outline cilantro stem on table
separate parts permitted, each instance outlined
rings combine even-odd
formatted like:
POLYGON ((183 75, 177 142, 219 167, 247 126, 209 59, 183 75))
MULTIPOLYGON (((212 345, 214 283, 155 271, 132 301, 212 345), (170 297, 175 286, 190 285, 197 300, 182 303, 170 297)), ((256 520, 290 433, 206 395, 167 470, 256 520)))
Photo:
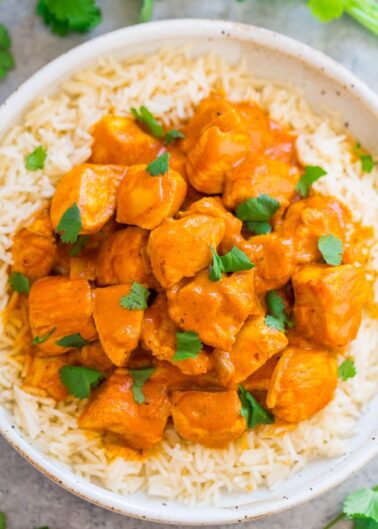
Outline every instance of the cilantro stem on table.
POLYGON ((142 22, 147 22, 152 19, 154 4, 154 0, 143 0, 142 7, 139 18, 139 22, 144 23, 142 22))
POLYGON ((342 512, 330 521, 323 529, 329 529, 341 521, 345 519, 353 520, 354 529, 377 529, 378 525, 378 486, 374 486, 371 488, 367 488, 356 491, 349 494, 344 501, 342 512))
POLYGON ((15 62, 12 54, 10 50, 11 44, 11 38, 7 29, 4 25, 0 24, 0 79, 5 78, 9 70, 13 69, 15 65, 15 62))

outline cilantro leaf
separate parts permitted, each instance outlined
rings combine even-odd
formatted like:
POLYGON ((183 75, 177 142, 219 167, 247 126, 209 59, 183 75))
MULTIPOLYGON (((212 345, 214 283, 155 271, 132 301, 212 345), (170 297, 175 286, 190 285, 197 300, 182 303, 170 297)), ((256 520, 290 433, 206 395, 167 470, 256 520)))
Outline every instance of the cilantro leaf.
POLYGON ((96 370, 80 366, 63 366, 59 372, 61 381, 72 395, 80 399, 88 398, 92 389, 97 386, 104 377, 103 373, 96 370))
POLYGON ((185 138, 185 134, 180 131, 175 129, 172 129, 166 133, 165 138, 164 140, 166 145, 170 145, 174 140, 179 139, 183 139, 185 138))
POLYGON ((9 281, 8 279, 9 284, 13 291, 17 292, 21 294, 29 294, 30 288, 30 282, 28 278, 23 274, 19 272, 12 272, 9 277, 9 281))
POLYGON ((342 362, 338 368, 338 375, 340 379, 344 381, 355 376, 357 372, 356 370, 355 363, 353 359, 347 359, 342 362))
POLYGON ((196 332, 190 331, 183 332, 176 332, 176 350, 175 354, 171 360, 180 361, 185 360, 191 358, 196 358, 198 354, 201 350, 202 346, 199 336, 196 332))
POLYGON ((219 281, 222 277, 222 272, 224 272, 223 264, 220 257, 217 252, 213 247, 210 247, 212 254, 212 259, 213 257, 212 263, 209 268, 209 272, 208 276, 211 281, 219 281))
POLYGON ((373 169, 375 165, 375 164, 374 160, 372 156, 366 152, 365 152, 360 143, 355 144, 355 150, 357 154, 360 159, 363 172, 370 173, 373 169))
POLYGON ((344 8, 344 0, 309 0, 308 6, 311 10, 313 15, 318 18, 322 22, 328 22, 334 19, 338 18, 343 14, 344 8))
POLYGON ((216 250, 211 247, 213 258, 212 264, 209 269, 209 279, 213 281, 218 281, 222 278, 222 273, 229 273, 251 269, 255 266, 244 252, 235 246, 223 256, 219 256, 216 250))
POLYGON ((135 119, 142 125, 146 128, 151 135, 159 139, 163 137, 164 132, 163 128, 157 121, 153 116, 151 112, 144 106, 140 106, 139 110, 133 107, 131 108, 131 112, 135 119))
POLYGON ((47 157, 47 151, 43 146, 39 146, 33 150, 30 154, 25 157, 25 164, 26 168, 30 171, 35 171, 41 169, 43 169, 45 165, 45 161, 47 157))
POLYGON ((0 48, 4 49, 5 50, 9 50, 9 49, 11 45, 11 39, 7 28, 2 24, 0 24, 0 48))
POLYGON ((305 166, 305 172, 300 178, 299 182, 297 183, 296 190, 302 198, 306 198, 308 196, 311 185, 315 182, 321 177, 328 173, 321 167, 317 166, 305 166))
POLYGON ((132 390, 135 401, 139 404, 143 404, 145 400, 143 392, 143 385, 154 372, 156 367, 150 367, 152 368, 134 369, 129 369, 130 374, 133 379, 133 385, 132 390))
POLYGON ((368 488, 359 490, 348 495, 343 504, 343 512, 350 518, 369 518, 378 524, 378 486, 369 489, 368 488))
POLYGON ((168 152, 164 152, 163 154, 158 157, 152 162, 147 166, 146 171, 152 176, 157 176, 162 175, 167 173, 169 169, 169 165, 170 153, 168 152))
POLYGON ((74 244, 71 248, 69 252, 70 257, 75 257, 79 255, 81 252, 87 245, 89 243, 90 237, 89 235, 79 235, 76 242, 74 244))
POLYGON ((139 22, 144 23, 142 22, 147 22, 151 19, 153 14, 154 0, 143 0, 143 3, 142 8, 140 13, 139 22))
POLYGON ((76 243, 80 231, 82 226, 80 211, 79 207, 75 203, 69 208, 68 208, 62 216, 57 227, 55 231, 61 235, 61 241, 64 243, 76 243))
POLYGON ((130 310, 142 310, 146 309, 148 305, 147 303, 150 293, 148 289, 142 285, 133 281, 129 294, 125 295, 120 298, 120 303, 121 307, 130 310))
POLYGON ((90 343, 89 341, 83 338, 80 334, 81 333, 74 333, 74 334, 63 337, 57 341, 56 340, 55 344, 63 347, 76 348, 80 348, 90 343))
POLYGON ((236 216, 242 221, 246 222, 246 226, 249 231, 253 231, 256 233, 268 233, 272 230, 269 221, 278 210, 281 204, 277 200, 265 194, 261 194, 257 197, 249 198, 237 206, 236 211, 236 216))
POLYGON ((378 529, 378 522, 376 522, 370 518, 354 518, 353 521, 353 525, 354 529, 378 529))
POLYGON ((267 410, 262 407, 253 396, 253 395, 246 390, 243 385, 239 385, 238 393, 241 404, 241 415, 245 418, 247 425, 248 429, 252 429, 259 424, 270 424, 274 423, 274 418, 272 414, 267 410))
POLYGON ((83 32, 89 31, 95 27, 100 23, 102 18, 101 13, 94 0, 39 0, 36 11, 43 19, 46 25, 51 25, 52 31, 57 34, 61 35, 65 35, 72 31, 83 32))
POLYGON ((280 295, 276 291, 272 290, 267 293, 266 298, 269 314, 265 318, 265 323, 270 327, 284 332, 286 328, 290 328, 293 327, 293 321, 286 312, 284 303, 280 295))
POLYGON ((342 261, 343 249, 343 245, 341 240, 337 237, 331 234, 323 235, 319 238, 318 243, 318 248, 323 258, 326 263, 335 266, 340 265, 342 261))
POLYGON ((260 234, 266 234, 271 232, 272 228, 269 222, 265 222, 246 221, 245 224, 246 229, 251 232, 259 235, 260 234))
POLYGON ((36 345, 41 344, 47 341, 50 336, 55 332, 56 328, 57 327, 54 327, 44 335, 40 337, 39 336, 35 336, 32 341, 32 345, 36 345))

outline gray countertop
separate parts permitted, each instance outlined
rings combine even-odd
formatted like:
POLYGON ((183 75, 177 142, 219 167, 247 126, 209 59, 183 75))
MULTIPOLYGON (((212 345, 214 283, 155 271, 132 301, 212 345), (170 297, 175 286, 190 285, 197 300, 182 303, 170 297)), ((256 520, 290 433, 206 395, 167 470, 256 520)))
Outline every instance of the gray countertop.
MULTIPOLYGON (((323 51, 349 68, 374 89, 378 91, 378 39, 345 16, 328 26, 320 24, 310 15, 302 0, 247 0, 240 2, 233 0, 156 0, 155 19, 194 17, 229 19, 257 25, 284 33, 323 51)), ((6 442, 0 439, 0 510, 7 513, 9 521, 8 529, 30 529, 47 525, 52 529, 135 529, 152 529, 155 524, 133 520, 102 510, 74 497, 46 479, 21 458, 6 442)), ((6 24, 11 32, 13 40, 13 51, 18 65, 5 81, 0 82, 0 102, 33 73, 52 59, 69 49, 94 36, 125 26, 136 23, 141 0, 97 0, 104 13, 104 22, 89 35, 79 35, 60 38, 52 35, 34 14, 35 0, 3 0, 0 4, 0 22, 6 24)), ((288 512, 244 525, 258 529, 321 529, 330 518, 339 511, 343 499, 348 492, 366 486, 376 484, 378 480, 378 460, 375 460, 340 486, 317 499, 288 512)), ((342 529, 348 527, 348 521, 338 526, 342 529)))

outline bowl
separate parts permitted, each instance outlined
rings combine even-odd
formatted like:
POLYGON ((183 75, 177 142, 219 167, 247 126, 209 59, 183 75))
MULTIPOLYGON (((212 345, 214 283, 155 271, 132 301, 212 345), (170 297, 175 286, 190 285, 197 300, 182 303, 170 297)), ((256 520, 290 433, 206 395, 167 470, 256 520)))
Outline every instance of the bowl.
MULTIPOLYGON (((268 80, 288 81, 299 88, 318 113, 332 113, 342 117, 342 126, 360 140, 368 149, 378 153, 378 97, 367 87, 344 68, 322 54, 294 40, 264 29, 230 22, 187 19, 157 22, 122 29, 92 40, 66 53, 43 68, 19 88, 0 108, 0 136, 19 120, 29 105, 41 94, 51 93, 60 83, 76 70, 107 54, 124 57, 143 53, 148 54, 162 47, 190 46, 193 53, 198 54, 213 50, 232 63, 245 57, 248 67, 258 76, 268 80)), ((190 507, 174 502, 167 502, 139 493, 126 497, 110 492, 75 475, 65 467, 39 451, 12 422, 12 417, 6 409, 0 407, 0 431, 12 446, 39 471, 74 494, 97 505, 128 516, 169 524, 203 525, 241 522, 276 513, 309 500, 340 483, 378 453, 378 437, 377 433, 378 399, 374 399, 364 410, 359 420, 355 435, 348 444, 347 451, 341 457, 313 462, 300 472, 273 490, 260 490, 252 494, 234 494, 228 498, 224 506, 202 506, 190 507)))

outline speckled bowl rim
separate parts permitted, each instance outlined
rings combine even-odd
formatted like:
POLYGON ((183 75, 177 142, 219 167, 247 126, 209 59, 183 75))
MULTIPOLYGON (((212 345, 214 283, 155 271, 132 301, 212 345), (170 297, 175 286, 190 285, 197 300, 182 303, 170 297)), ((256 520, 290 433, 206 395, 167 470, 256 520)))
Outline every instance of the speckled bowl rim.
MULTIPOLYGON (((164 40, 176 37, 205 38, 209 39, 224 38, 252 43, 306 64, 317 70, 321 76, 332 80, 356 98, 376 117, 378 126, 378 96, 346 69, 323 54, 295 40, 261 28, 227 21, 192 19, 182 19, 156 22, 121 29, 96 38, 74 48, 51 62, 35 74, 8 98, 0 107, 0 136, 19 119, 27 106, 40 94, 58 84, 81 66, 131 43, 138 55, 137 43, 156 39, 160 37, 164 40)), ((378 436, 369 439, 363 449, 346 458, 337 466, 337 470, 315 479, 312 487, 298 491, 290 497, 282 497, 276 500, 224 508, 211 506, 198 510, 192 507, 185 508, 177 505, 178 514, 164 512, 163 503, 158 507, 151 504, 148 497, 137 502, 105 490, 82 479, 37 450, 32 444, 9 420, 3 410, 0 414, 0 431, 6 440, 41 473, 77 496, 104 508, 132 517, 166 524, 205 525, 243 522, 278 513, 310 500, 334 487, 359 469, 378 453, 378 436)))

